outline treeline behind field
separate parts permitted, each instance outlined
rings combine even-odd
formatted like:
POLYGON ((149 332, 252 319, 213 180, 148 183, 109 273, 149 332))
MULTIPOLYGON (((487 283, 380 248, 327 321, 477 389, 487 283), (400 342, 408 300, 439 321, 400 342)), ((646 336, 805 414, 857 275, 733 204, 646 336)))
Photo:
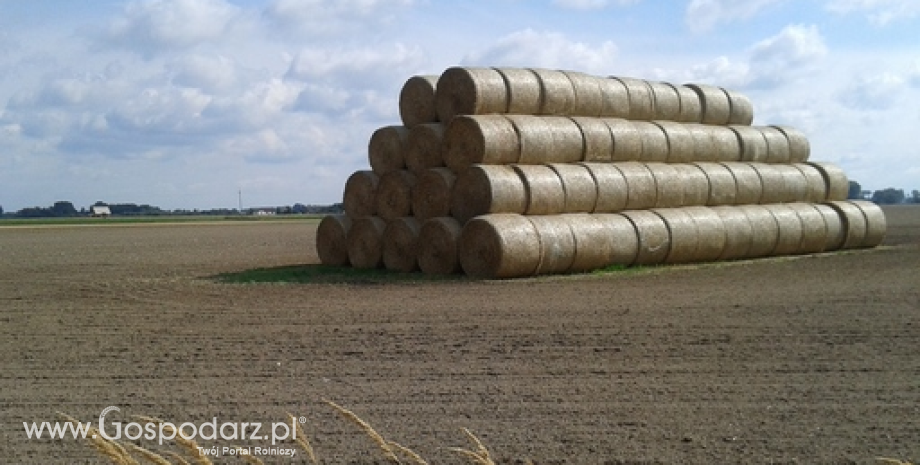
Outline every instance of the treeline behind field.
POLYGON ((301 203, 285 206, 278 206, 245 208, 241 211, 235 208, 191 209, 184 209, 164 210, 159 207, 146 204, 96 202, 91 206, 78 209, 69 201, 57 201, 50 207, 29 207, 13 212, 6 213, 0 206, 0 218, 67 218, 92 216, 92 206, 107 206, 112 216, 192 216, 196 215, 215 216, 250 215, 259 214, 322 214, 339 213, 343 211, 342 204, 322 205, 306 205, 301 203))

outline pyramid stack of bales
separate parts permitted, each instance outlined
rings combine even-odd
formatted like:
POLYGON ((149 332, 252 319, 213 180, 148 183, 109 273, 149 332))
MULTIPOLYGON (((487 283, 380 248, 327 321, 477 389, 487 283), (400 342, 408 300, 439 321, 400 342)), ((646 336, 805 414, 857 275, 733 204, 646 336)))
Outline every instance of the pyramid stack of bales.
POLYGON ((472 277, 503 278, 587 271, 612 265, 646 265, 744 259, 877 246, 887 230, 883 212, 872 202, 846 200, 848 181, 844 172, 832 164, 811 161, 808 137, 792 126, 755 126, 753 103, 742 93, 701 83, 682 85, 620 77, 599 77, 577 72, 539 69, 453 67, 436 76, 414 76, 404 84, 398 101, 402 124, 377 128, 368 141, 369 168, 350 175, 343 192, 345 214, 324 217, 317 231, 317 249, 323 264, 442 274, 464 272, 472 277))

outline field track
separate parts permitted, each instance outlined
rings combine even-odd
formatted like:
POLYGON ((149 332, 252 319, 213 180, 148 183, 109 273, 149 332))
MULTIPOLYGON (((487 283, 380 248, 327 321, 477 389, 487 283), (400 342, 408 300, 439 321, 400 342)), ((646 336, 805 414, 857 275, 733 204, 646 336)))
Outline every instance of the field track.
MULTIPOLYGON (((83 440, 27 440, 21 422, 55 421, 58 410, 92 422, 107 405, 121 407, 109 420, 131 421, 130 415, 152 415, 171 421, 284 421, 286 412, 308 417, 306 428, 323 463, 384 463, 371 442, 321 401, 326 398, 351 409, 389 438, 414 449, 434 463, 461 463, 446 447, 470 445, 459 429, 467 426, 504 462, 530 458, 537 463, 873 463, 877 456, 920 462, 920 207, 885 207, 890 231, 882 248, 814 256, 588 275, 487 282, 468 281, 329 284, 230 284, 214 281, 213 275, 255 268, 318 263, 313 244, 316 222, 224 222, 212 224, 0 228, 0 463, 105 463, 83 440)), ((170 446, 143 443, 155 450, 177 450, 170 446)))

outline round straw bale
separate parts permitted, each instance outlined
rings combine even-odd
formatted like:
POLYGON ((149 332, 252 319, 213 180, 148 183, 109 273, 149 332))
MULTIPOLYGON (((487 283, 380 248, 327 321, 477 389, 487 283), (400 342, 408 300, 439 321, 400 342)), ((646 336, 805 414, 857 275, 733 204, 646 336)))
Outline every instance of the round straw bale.
POLYGON ((348 266, 349 264, 347 241, 347 235, 352 223, 350 218, 346 215, 340 214, 335 215, 328 215, 323 218, 317 228, 316 235, 316 247, 321 263, 325 265, 338 266, 348 266))
POLYGON ((767 162, 768 156, 768 149, 767 142, 762 133, 759 129, 751 126, 732 125, 728 127, 735 133, 738 140, 740 148, 740 161, 751 162, 767 162))
POLYGON ((861 247, 867 236, 868 228, 866 218, 861 209, 852 203, 844 200, 845 201, 830 201, 825 204, 834 209, 840 217, 844 234, 844 239, 840 245, 841 249, 849 249, 861 247))
POLYGON ((803 172, 793 165, 781 164, 769 165, 782 176, 784 180, 785 190, 785 194, 783 202, 800 202, 807 201, 810 194, 810 190, 808 185, 808 181, 803 172))
POLYGON ((433 75, 419 75, 410 77, 404 84, 399 94, 399 111, 401 120, 404 126, 411 127, 417 124, 432 123, 438 121, 435 96, 437 83, 439 76, 433 75))
POLYGON ((511 166, 505 165, 474 165, 457 174, 451 197, 451 214, 462 224, 476 216, 491 213, 517 213, 522 214, 526 211, 528 198, 524 184, 521 178, 511 166))
POLYGON ((432 168, 424 171, 418 176, 416 185, 412 192, 412 214, 421 221, 435 217, 449 216, 451 207, 451 195, 456 178, 455 173, 447 168, 432 168))
POLYGON ((648 121, 636 121, 632 123, 639 133, 642 143, 642 152, 640 156, 640 161, 647 162, 667 162, 669 155, 669 149, 667 136, 661 126, 648 121))
POLYGON ((887 225, 885 214, 881 208, 876 204, 872 202, 864 200, 851 200, 848 202, 860 209, 866 221, 866 235, 859 247, 875 247, 881 244, 886 235, 887 225))
POLYGON ((514 165, 513 168, 520 177, 525 189, 527 201, 526 215, 545 215, 558 214, 564 212, 565 202, 565 192, 561 179, 553 169, 545 165, 514 165))
POLYGON ((651 172, 654 178, 657 191, 655 207, 660 208, 672 208, 682 206, 684 201, 683 197, 684 193, 682 178, 683 171, 675 167, 676 165, 655 162, 646 164, 647 169, 651 172))
POLYGON ((562 116, 571 115, 575 105, 575 89, 571 81, 562 71, 545 69, 532 69, 540 81, 542 98, 540 110, 537 114, 546 115, 558 115, 562 116))
POLYGON ((651 265, 663 263, 669 255, 670 249, 670 235, 667 225, 661 217, 649 210, 633 210, 620 213, 630 221, 635 229, 638 239, 638 250, 634 264, 639 265, 651 265))
POLYGON ((596 206, 598 189, 594 179, 588 169, 584 166, 580 164, 550 164, 549 167, 554 170, 562 183, 564 194, 564 204, 563 211, 567 213, 586 213, 593 212, 596 206))
POLYGON ((655 179, 645 164, 634 162, 622 162, 615 165, 622 173, 626 181, 628 193, 626 209, 631 210, 638 210, 655 207, 657 200, 657 187, 655 179))
POLYGON ((457 246, 461 233, 462 227, 456 219, 449 217, 438 217, 429 219, 423 222, 419 232, 417 259, 419 267, 424 274, 441 275, 458 273, 461 271, 459 259, 457 253, 457 246))
POLYGON ((575 238, 568 222, 568 215, 550 215, 548 216, 527 216, 528 220, 532 223, 539 237, 540 253, 540 261, 535 274, 555 274, 568 272, 574 262, 576 250, 575 238))
POLYGON ((815 203, 822 202, 827 200, 827 187, 823 177, 818 169, 812 165, 801 163, 792 165, 801 172, 805 180, 807 187, 807 193, 804 201, 815 203))
POLYGON ((813 204, 814 208, 822 215, 826 228, 826 241, 822 251, 832 251, 840 249, 843 245, 846 239, 847 232, 840 214, 835 209, 828 205, 824 204, 813 204))
POLYGON ((750 247, 747 256, 751 258, 755 258, 769 256, 776 248, 779 237, 779 225, 771 212, 764 205, 741 205, 736 207, 746 215, 751 225, 753 233, 750 247))
POLYGON ((710 206, 721 205, 735 205, 738 192, 734 175, 727 167, 722 164, 710 162, 699 162, 694 164, 702 171, 708 180, 709 192, 708 198, 705 204, 710 206))
POLYGON ((745 213, 741 210, 733 206, 716 206, 711 209, 720 217, 724 227, 725 237, 725 241, 722 253, 716 260, 734 260, 747 258, 752 245, 754 232, 750 221, 745 213))
POLYGON ((715 141, 712 136, 711 126, 695 123, 689 123, 684 126, 691 134, 693 138, 694 147, 693 151, 695 159, 694 161, 721 161, 717 159, 718 153, 715 146, 715 141))
POLYGON ((692 164, 674 164, 674 168, 678 171, 679 181, 683 189, 682 204, 688 206, 699 206, 706 205, 709 199, 710 193, 710 185, 707 176, 699 166, 692 164))
MULTIPOLYGON (((609 242, 610 252, 606 257, 604 266, 615 265, 623 265, 628 266, 636 263, 640 245, 637 230, 632 221, 622 214, 603 213, 591 215, 603 226, 603 233, 609 242)), ((598 248, 599 253, 603 252, 606 245, 598 248)), ((646 246, 653 245, 647 241, 646 246)))
POLYGON ((540 262, 541 248, 539 235, 531 222, 527 217, 515 214, 491 214, 474 218, 465 224, 461 232, 457 251, 462 268, 466 274, 472 277, 489 279, 521 277, 534 275, 540 262))
POLYGON ((771 163, 790 163, 790 149, 789 142, 783 132, 774 127, 768 126, 758 126, 757 128, 762 134, 767 144, 767 158, 764 162, 771 163))
POLYGON ((392 220, 401 217, 410 216, 412 213, 412 193, 417 181, 417 177, 412 172, 405 170, 400 170, 396 171, 392 171, 381 176, 377 191, 376 206, 377 215, 386 220, 392 220))
MULTIPOLYGON (((571 117, 565 117, 549 116, 544 118, 553 137, 553 153, 547 158, 545 162, 572 163, 583 161, 585 154, 585 143, 582 132, 579 127, 571 117)), ((524 152, 522 148, 522 159, 524 156, 524 152)))
POLYGON ((793 203, 785 204, 794 211, 799 217, 802 229, 802 236, 798 252, 805 254, 819 253, 823 251, 827 243, 827 229, 825 221, 822 214, 811 203, 795 202, 793 203))
POLYGON ((801 220, 795 211, 787 204, 771 204, 765 206, 773 216, 778 226, 778 237, 776 246, 770 254, 777 256, 795 254, 799 253, 800 248, 803 237, 803 229, 801 220))
POLYGON ((696 92, 699 97, 701 102, 702 114, 701 122, 705 124, 721 125, 725 125, 729 123, 731 115, 731 110, 729 98, 725 91, 719 87, 703 84, 686 84, 685 86, 690 88, 696 92))
POLYGON ((726 244, 726 230, 720 216, 711 208, 703 206, 691 206, 684 209, 690 216, 693 220, 697 227, 698 241, 694 261, 713 261, 719 259, 723 252, 726 244))
POLYGON ((671 121, 678 121, 681 116, 681 101, 675 86, 666 82, 648 81, 648 85, 652 92, 655 110, 655 119, 671 121))
POLYGON ((693 219, 686 209, 678 208, 665 208, 663 209, 652 209, 651 211, 661 217, 668 229, 670 240, 670 245, 669 252, 665 260, 666 263, 686 263, 695 261, 699 237, 698 229, 693 219))
POLYGON ((736 188, 735 205, 756 204, 760 203, 763 191, 762 182, 759 175, 750 163, 736 162, 724 162, 720 164, 726 168, 732 175, 734 179, 736 188))
POLYGON ((587 117, 580 117, 576 116, 571 118, 580 129, 584 143, 584 151, 583 160, 587 162, 609 162, 613 161, 614 140, 609 127, 604 120, 599 118, 587 117))
POLYGON ((572 84, 575 96, 571 114, 574 115, 596 117, 602 115, 604 105, 602 91, 598 81, 603 79, 580 72, 570 71, 562 71, 568 77, 572 84))
POLYGON ((768 164, 764 163, 750 163, 750 165, 757 173, 760 178, 762 187, 762 193, 760 201, 761 204, 767 204, 780 203, 786 201, 788 197, 786 184, 781 169, 777 168, 779 165, 768 164))
POLYGON ((654 123, 660 127, 664 133, 667 140, 668 148, 667 163, 687 163, 695 160, 695 141, 694 136, 684 124, 672 121, 655 121, 654 123))
POLYGON ((691 123, 700 123, 702 120, 702 102, 698 94, 691 88, 683 86, 675 86, 677 92, 680 100, 680 115, 677 120, 678 122, 691 123))
POLYGON ((495 68, 502 76, 504 80, 509 101, 507 113, 514 114, 539 114, 542 96, 541 86, 537 75, 531 69, 515 68, 495 68))
POLYGON ((834 164, 823 162, 807 162, 819 171, 824 179, 827 195, 827 201, 833 201, 844 200, 847 198, 849 189, 849 182, 845 172, 834 164))
POLYGON ((555 140, 551 128, 544 117, 532 115, 506 115, 507 119, 511 122, 518 136, 520 143, 520 154, 517 163, 532 164, 541 164, 554 157, 555 149, 555 140))
POLYGON ((446 126, 440 123, 421 123, 410 128, 407 140, 405 154, 405 163, 407 168, 418 175, 429 168, 444 166, 444 158, 442 152, 443 141, 446 126))
POLYGON ((650 121, 656 119, 654 101, 651 88, 646 80, 624 77, 611 77, 620 81, 626 87, 629 99, 629 112, 628 119, 640 121, 650 121))
POLYGON ((739 92, 723 88, 723 91, 727 94, 730 106, 730 111, 729 124, 744 125, 751 125, 754 118, 754 110, 752 101, 745 95, 739 92))
POLYGON ((789 148, 789 163, 803 163, 807 161, 810 155, 810 143, 806 135, 797 129, 789 126, 783 126, 775 125, 773 127, 779 130, 786 137, 789 148))
MULTIPOLYGON (((575 256, 568 272, 583 272, 605 267, 609 265, 614 253, 614 237, 604 223, 597 218, 598 215, 582 214, 565 215, 575 241, 575 256)), ((623 218, 624 222, 632 228, 631 224, 623 218)))
POLYGON ((508 106, 508 97, 504 80, 499 72, 491 68, 475 68, 451 67, 444 71, 440 76, 436 85, 436 109, 439 121, 449 123, 456 115, 475 115, 497 113, 506 113, 508 106))
POLYGON ((407 273, 418 270, 417 254, 419 233, 421 225, 415 217, 402 217, 388 222, 384 230, 382 240, 382 258, 384 266, 389 270, 407 273))
POLYGON ((642 140, 639 132, 632 121, 616 118, 605 118, 604 121, 608 126, 613 140, 613 148, 612 161, 616 162, 629 161, 638 161, 642 154, 642 140))
POLYGON ((601 116, 611 118, 627 118, 629 115, 629 100, 628 91, 625 85, 619 80, 607 78, 601 78, 598 82, 602 95, 602 107, 601 116))
POLYGON ((713 146, 713 159, 717 161, 741 161, 743 155, 741 145, 734 131, 728 127, 724 126, 708 126, 713 146))
POLYGON ((385 126, 375 130, 370 139, 368 145, 368 153, 369 163, 373 171, 379 175, 382 175, 388 172, 406 168, 405 159, 405 152, 408 139, 409 129, 403 126, 385 126))
POLYGON ((473 164, 505 164, 516 163, 520 157, 520 142, 519 137, 511 121, 502 115, 481 115, 479 116, 460 116, 453 119, 448 125, 444 135, 444 144, 442 148, 442 153, 446 166, 458 173, 473 164))
POLYGON ((362 269, 382 267, 382 245, 383 233, 386 227, 386 223, 382 218, 375 216, 367 216, 361 218, 353 219, 351 227, 347 235, 347 245, 349 261, 353 267, 362 269))
POLYGON ((604 163, 581 163, 591 175, 597 190, 595 206, 592 212, 597 213, 613 213, 621 211, 626 208, 629 194, 627 182, 623 174, 614 164, 604 163))
POLYGON ((372 171, 366 170, 362 170, 353 173, 347 180, 344 188, 343 197, 343 207, 347 215, 353 219, 376 214, 376 198, 379 182, 379 176, 372 171))

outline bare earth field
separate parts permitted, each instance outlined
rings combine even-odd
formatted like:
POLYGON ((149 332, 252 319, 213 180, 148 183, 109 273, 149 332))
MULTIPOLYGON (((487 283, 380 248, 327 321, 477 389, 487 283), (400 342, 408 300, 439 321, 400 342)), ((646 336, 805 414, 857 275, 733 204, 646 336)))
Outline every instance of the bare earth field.
MULTIPOLYGON (((129 422, 132 415, 153 415, 175 423, 284 421, 286 411, 307 418, 305 429, 323 463, 384 463, 371 441, 321 401, 327 398, 353 410, 389 438, 414 449, 434 463, 463 463, 448 447, 471 446, 459 428, 470 427, 503 463, 531 459, 536 463, 874 463, 877 456, 920 462, 920 207, 886 207, 890 234, 881 248, 816 256, 496 282, 457 280, 443 282, 338 284, 227 284, 212 279, 215 274, 259 267, 319 263, 313 246, 315 222, 224 222, 200 224, 0 228, 0 463, 106 463, 83 440, 28 440, 22 422, 56 421, 58 411, 94 423, 105 406, 119 407, 107 420, 129 422)), ((140 442, 156 451, 177 450, 174 445, 140 442)), ((290 459, 263 457, 266 463, 291 463, 290 459)), ((230 441, 235 444, 268 445, 265 441, 230 441)), ((243 463, 237 458, 222 458, 218 463, 243 463)))

